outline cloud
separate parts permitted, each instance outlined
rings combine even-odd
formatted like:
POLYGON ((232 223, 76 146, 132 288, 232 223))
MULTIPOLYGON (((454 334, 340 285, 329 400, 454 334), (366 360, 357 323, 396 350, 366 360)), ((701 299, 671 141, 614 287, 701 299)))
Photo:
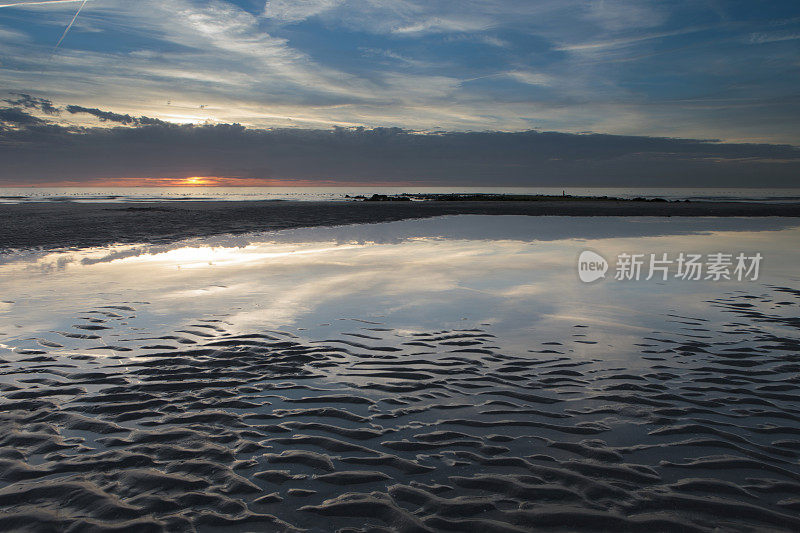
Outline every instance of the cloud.
POLYGON ((24 43, 29 41, 30 37, 25 33, 17 30, 13 30, 0 28, 0 41, 10 42, 17 43, 24 43))
POLYGON ((491 27, 492 23, 490 20, 482 18, 458 16, 442 17, 436 16, 392 29, 392 33, 398 35, 411 35, 445 33, 465 33, 485 31, 491 27))
POLYGON ((571 44, 559 44, 555 49, 561 51, 572 51, 577 52, 616 48, 625 46, 636 45, 649 41, 684 35, 704 31, 710 28, 706 26, 700 27, 691 27, 673 31, 642 34, 628 37, 622 37, 609 40, 571 44))
POLYGON ((548 86, 553 84, 554 80, 552 76, 543 73, 523 71, 511 71, 506 74, 517 81, 530 85, 548 86))
POLYGON ((141 125, 164 124, 164 122, 160 120, 148 117, 136 117, 126 114, 120 114, 95 108, 88 108, 76 105, 69 105, 65 108, 70 114, 84 113, 92 115, 96 117, 103 122, 114 122, 126 125, 141 125))
POLYGON ((10 93, 18 98, 14 99, 5 99, 4 101, 11 105, 25 109, 30 109, 39 110, 48 115, 55 115, 60 114, 61 110, 53 106, 51 101, 47 99, 36 97, 23 93, 10 93))
POLYGON ((0 120, 5 125, 0 134, 0 183, 19 185, 50 183, 100 185, 123 180, 130 184, 160 184, 191 176, 213 176, 216 184, 249 184, 263 179, 286 183, 298 180, 304 184, 369 184, 487 186, 793 186, 800 168, 800 148, 786 145, 740 144, 688 139, 527 131, 519 132, 447 132, 426 134, 395 128, 275 129, 247 128, 237 124, 179 125, 91 108, 67 106, 69 112, 88 113, 122 125, 113 127, 78 128, 56 124, 16 108, 0 109, 0 120))
POLYGON ((45 122, 41 119, 18 108, 0 108, 0 134, 2 134, 3 129, 6 127, 24 127, 34 125, 44 124, 45 122))
POLYGON ((643 0, 632 1, 628 0, 595 0, 590 3, 587 18, 596 22, 605 28, 613 31, 622 30, 629 30, 633 28, 646 28, 658 26, 664 23, 666 18, 666 12, 656 4, 643 0))
POLYGON ((343 4, 345 0, 270 0, 265 3, 264 14, 265 17, 283 22, 298 22, 331 10, 343 4))
POLYGON ((761 44, 796 40, 800 40, 800 33, 773 32, 771 33, 754 33, 749 36, 749 42, 753 44, 761 44))
MULTIPOLYGON (((787 39, 784 46, 753 45, 790 38, 798 33, 798 20, 790 8, 777 6, 768 13, 777 20, 740 14, 740 8, 693 2, 546 0, 301 0, 139 0, 135 2, 89 1, 55 57, 51 48, 76 10, 76 3, 0 10, 0 85, 8 90, 42 95, 88 109, 110 109, 133 118, 145 116, 178 123, 240 123, 248 127, 398 126, 416 130, 487 130, 520 131, 535 128, 570 132, 601 131, 619 134, 723 138, 727 140, 800 143, 797 106, 788 99, 797 92, 791 74, 798 63, 787 39)), ((83 126, 96 126, 101 117, 83 112, 66 118, 83 126)))

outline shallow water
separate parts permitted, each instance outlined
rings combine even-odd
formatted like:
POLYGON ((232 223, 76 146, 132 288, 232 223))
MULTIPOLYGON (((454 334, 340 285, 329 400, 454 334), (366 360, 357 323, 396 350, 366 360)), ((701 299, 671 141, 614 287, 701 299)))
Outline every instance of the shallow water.
POLYGON ((137 529, 259 530, 303 528, 315 531, 376 527, 402 531, 655 530, 797 530, 800 486, 797 389, 800 225, 789 219, 695 219, 461 216, 436 219, 200 239, 159 246, 122 246, 6 256, 0 268, 0 381, 5 399, 0 406, 0 530, 36 521, 52 528, 134 525, 137 529), (588 248, 610 259, 621 253, 762 253, 764 259, 758 281, 617 281, 579 282, 577 255, 588 248))

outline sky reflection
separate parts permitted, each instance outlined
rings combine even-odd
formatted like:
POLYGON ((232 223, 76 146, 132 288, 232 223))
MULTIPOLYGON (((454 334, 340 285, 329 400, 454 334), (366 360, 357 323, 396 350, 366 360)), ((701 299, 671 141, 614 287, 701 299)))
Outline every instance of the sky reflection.
POLYGON ((176 331, 199 319, 223 319, 228 331, 243 333, 278 328, 314 340, 340 338, 344 334, 376 326, 408 331, 483 327, 497 335, 501 348, 516 353, 541 350, 546 342, 569 342, 574 355, 635 360, 634 344, 649 332, 671 327, 668 315, 675 312, 714 319, 708 300, 733 291, 764 292, 766 283, 798 287, 797 263, 800 255, 790 243, 800 242, 800 229, 795 221, 784 219, 645 219, 461 216, 370 225, 304 229, 257 235, 212 237, 156 246, 120 246, 60 252, 29 252, 6 257, 0 267, 0 288, 4 301, 0 306, 0 340, 6 347, 31 348, 38 338, 60 338, 65 351, 114 344, 176 331), (760 252, 765 257, 761 278, 758 282, 618 281, 608 279, 587 285, 577 279, 576 258, 583 249, 593 249, 612 261, 619 252, 658 253, 760 252), (120 304, 136 310, 111 328, 92 331, 99 339, 62 339, 56 331, 73 331, 79 319, 120 304))

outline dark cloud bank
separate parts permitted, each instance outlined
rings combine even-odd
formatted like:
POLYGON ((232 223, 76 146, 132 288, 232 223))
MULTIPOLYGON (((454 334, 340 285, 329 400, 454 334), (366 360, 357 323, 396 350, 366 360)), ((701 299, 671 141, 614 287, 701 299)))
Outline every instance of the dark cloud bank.
POLYGON ((80 106, 54 107, 50 101, 19 93, 0 110, 0 184, 31 184, 64 181, 87 182, 100 179, 205 176, 288 179, 373 183, 390 182, 461 186, 716 186, 731 187, 800 186, 800 148, 788 145, 736 144, 698 140, 593 134, 570 134, 551 132, 458 132, 419 134, 394 128, 314 130, 296 129, 249 129, 236 124, 208 125, 176 125, 146 117, 136 117, 80 106), (53 115, 90 114, 114 127, 86 128, 54 124, 53 115))

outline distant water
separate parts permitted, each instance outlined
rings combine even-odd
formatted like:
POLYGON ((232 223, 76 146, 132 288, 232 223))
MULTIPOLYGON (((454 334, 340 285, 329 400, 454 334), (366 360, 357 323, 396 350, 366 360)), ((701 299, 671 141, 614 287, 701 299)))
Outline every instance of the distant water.
POLYGON ((379 194, 426 193, 489 193, 594 196, 608 196, 626 198, 663 198, 671 200, 769 202, 800 202, 800 188, 784 189, 726 188, 630 188, 526 187, 513 188, 489 187, 410 187, 178 187, 42 188, 0 188, 0 204, 13 204, 33 202, 141 202, 164 201, 231 201, 264 200, 327 201, 345 200, 347 196, 379 194))

